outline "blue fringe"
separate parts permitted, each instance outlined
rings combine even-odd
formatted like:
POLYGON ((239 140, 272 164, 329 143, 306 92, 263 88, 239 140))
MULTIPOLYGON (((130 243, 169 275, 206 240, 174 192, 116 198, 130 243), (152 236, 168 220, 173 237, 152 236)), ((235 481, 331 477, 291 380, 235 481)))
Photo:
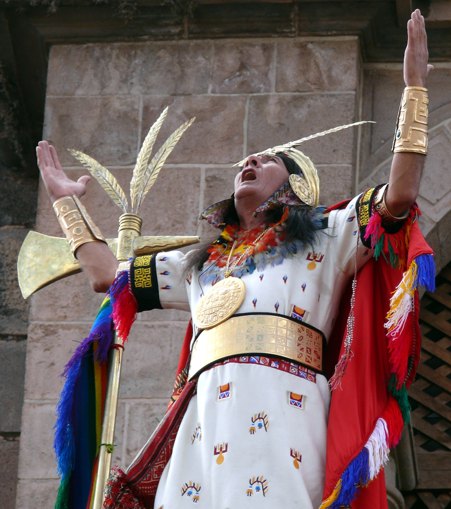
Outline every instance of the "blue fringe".
POLYGON ((100 350, 105 351, 100 357, 105 357, 109 347, 105 348, 105 344, 111 344, 113 337, 113 332, 111 316, 112 308, 111 302, 108 295, 104 300, 93 324, 90 333, 77 348, 65 367, 63 373, 65 381, 56 410, 57 414, 57 419, 54 428, 55 432, 54 437, 54 448, 56 456, 58 472, 62 479, 62 482, 67 481, 73 469, 75 460, 75 451, 73 425, 73 412, 75 396, 75 387, 79 379, 82 361, 85 356, 90 354, 90 349, 93 342, 97 341, 99 345, 100 350))
POLYGON ((330 509, 338 509, 344 506, 349 506, 354 499, 359 488, 365 486, 370 481, 369 462, 369 455, 368 450, 364 447, 357 457, 352 461, 344 472, 341 479, 342 481, 341 489, 338 497, 332 505, 330 509))
POLYGON ((432 293, 435 289, 435 267, 434 258, 432 254, 425 254, 419 256, 415 258, 418 268, 417 279, 415 282, 415 286, 422 286, 432 293))
POLYGON ((112 299, 114 303, 114 301, 118 293, 120 293, 123 291, 124 287, 128 285, 129 277, 129 271, 125 270, 119 273, 116 277, 111 286, 109 290, 109 293, 112 299))
POLYGON ((79 375, 81 362, 79 359, 66 374, 66 380, 60 396, 59 402, 57 406, 57 420, 55 425, 54 446, 57 462, 57 471, 64 481, 70 474, 73 468, 75 454, 73 428, 71 422, 74 389, 79 375))

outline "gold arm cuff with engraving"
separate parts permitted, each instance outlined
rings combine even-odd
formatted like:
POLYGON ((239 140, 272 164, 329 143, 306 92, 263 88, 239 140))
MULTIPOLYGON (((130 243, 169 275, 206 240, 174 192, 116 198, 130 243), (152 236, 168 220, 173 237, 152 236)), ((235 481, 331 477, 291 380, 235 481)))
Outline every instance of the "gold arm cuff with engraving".
POLYGON ((317 330, 288 318, 282 316, 258 314, 250 315, 235 315, 224 322, 210 329, 203 330, 195 341, 192 348, 189 372, 189 380, 197 375, 206 367, 219 360, 234 356, 251 354, 260 355, 272 355, 285 358, 303 364, 321 372, 322 366, 324 336, 317 330))
POLYGON ((428 143, 428 104, 429 102, 427 89, 423 87, 409 86, 404 89, 399 110, 396 130, 392 148, 394 153, 403 152, 411 152, 426 155, 428 143))
POLYGON ((378 212, 382 219, 385 223, 393 223, 405 220, 409 214, 409 210, 402 216, 395 216, 388 210, 385 199, 388 184, 386 184, 378 189, 377 193, 374 200, 374 209, 378 212))
POLYGON ((80 201, 76 196, 67 196, 57 200, 53 203, 53 207, 60 225, 69 243, 71 249, 74 254, 80 246, 89 242, 97 241, 106 242, 100 231, 93 221, 80 201))

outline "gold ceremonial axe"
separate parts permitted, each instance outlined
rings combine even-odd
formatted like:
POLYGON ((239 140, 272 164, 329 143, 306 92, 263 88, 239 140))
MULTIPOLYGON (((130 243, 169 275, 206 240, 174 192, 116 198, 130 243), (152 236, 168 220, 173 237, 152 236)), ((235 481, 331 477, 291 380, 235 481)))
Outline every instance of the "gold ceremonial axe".
MULTIPOLYGON (((35 292, 54 282, 81 271, 79 263, 73 254, 66 239, 42 234, 31 230, 25 238, 20 250, 17 263, 18 280, 23 299, 27 298, 35 292)), ((166 251, 194 244, 200 241, 198 236, 140 236, 132 239, 132 256, 139 256, 156 252, 166 251)), ((105 240, 113 253, 118 259, 118 238, 105 240)))
MULTIPOLYGON (((118 239, 108 239, 107 243, 119 262, 123 262, 134 256, 173 249, 199 242, 198 236, 140 236, 142 220, 137 214, 145 196, 153 185, 164 163, 185 131, 193 122, 194 118, 186 122, 173 132, 151 159, 151 155, 156 138, 169 108, 165 109, 150 129, 139 152, 130 184, 130 206, 124 191, 110 171, 88 155, 75 150, 70 150, 71 154, 86 168, 123 212, 119 219, 118 239)), ((79 263, 73 255, 66 239, 43 235, 32 231, 28 234, 23 243, 18 257, 18 277, 22 295, 26 298, 36 291, 53 282, 80 271, 79 263)), ((112 446, 114 439, 114 434, 122 359, 122 348, 113 348, 110 354, 110 364, 99 454, 94 488, 93 509, 100 509, 103 505, 103 491, 110 472, 112 446)), ((115 344, 122 345, 122 339, 115 335, 115 344)))
MULTIPOLYGON (((119 229, 119 237, 115 239, 107 239, 108 246, 120 262, 134 256, 149 254, 160 251, 165 251, 190 245, 199 242, 199 236, 140 236, 141 219, 136 215, 144 198, 155 182, 164 163, 185 131, 193 122, 194 118, 186 122, 173 132, 150 161, 150 158, 156 138, 169 108, 165 108, 147 135, 138 156, 130 184, 131 208, 123 190, 111 172, 97 161, 84 153, 74 150, 69 151, 91 174, 99 183, 116 205, 120 207, 124 213, 121 217, 122 225, 119 229)), ((81 271, 80 265, 71 250, 65 238, 52 237, 32 231, 25 238, 20 250, 17 263, 18 279, 22 295, 25 299, 40 289, 58 280, 81 271)))

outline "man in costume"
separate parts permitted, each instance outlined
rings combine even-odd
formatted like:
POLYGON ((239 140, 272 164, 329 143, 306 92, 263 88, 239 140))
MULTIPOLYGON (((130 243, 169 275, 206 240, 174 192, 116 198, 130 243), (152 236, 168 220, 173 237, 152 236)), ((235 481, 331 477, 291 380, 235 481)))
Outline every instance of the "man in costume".
MULTIPOLYGON (((193 253, 171 252, 137 258, 119 274, 111 290, 114 296, 116 325, 125 340, 129 327, 121 316, 153 308, 189 309, 193 317, 193 332, 185 341, 172 404, 161 425, 126 473, 117 469, 110 483, 106 503, 108 507, 154 507, 158 509, 190 507, 193 502, 204 508, 253 508, 264 504, 272 508, 363 507, 386 508, 382 470, 390 448, 398 442, 406 414, 404 393, 414 374, 419 350, 416 287, 430 279, 431 252, 418 232, 416 200, 427 147, 427 92, 428 56, 424 19, 417 9, 408 21, 408 41, 404 62, 405 85, 395 137, 393 161, 388 184, 367 191, 352 200, 329 209, 319 207, 319 180, 313 163, 291 143, 271 148, 242 160, 232 199, 210 206, 202 216, 222 231, 216 241, 193 253), (384 315, 390 313, 384 329, 384 315), (331 398, 329 385, 336 389, 331 398)), ((115 279, 118 263, 86 216, 84 231, 68 232, 75 253, 96 291, 106 291, 115 279)), ((73 182, 62 172, 55 149, 42 141, 37 150, 39 168, 58 216, 63 206, 78 208, 76 197, 84 195, 88 177, 73 182)))

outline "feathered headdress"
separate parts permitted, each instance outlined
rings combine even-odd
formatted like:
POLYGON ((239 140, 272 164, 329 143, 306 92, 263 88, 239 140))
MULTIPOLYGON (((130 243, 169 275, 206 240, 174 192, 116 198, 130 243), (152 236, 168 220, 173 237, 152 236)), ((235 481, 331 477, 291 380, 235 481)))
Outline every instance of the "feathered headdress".
MULTIPOLYGON (((295 194, 299 197, 301 201, 310 206, 315 207, 319 205, 319 196, 320 190, 318 173, 311 159, 295 147, 307 141, 333 133, 351 127, 367 123, 370 121, 360 121, 354 123, 338 126, 331 129, 310 135, 294 141, 272 147, 257 153, 254 155, 275 155, 278 153, 284 153, 298 164, 302 171, 302 175, 290 174, 289 181, 291 186, 295 194)), ((246 158, 235 164, 235 166, 241 166, 246 162, 246 158)))

